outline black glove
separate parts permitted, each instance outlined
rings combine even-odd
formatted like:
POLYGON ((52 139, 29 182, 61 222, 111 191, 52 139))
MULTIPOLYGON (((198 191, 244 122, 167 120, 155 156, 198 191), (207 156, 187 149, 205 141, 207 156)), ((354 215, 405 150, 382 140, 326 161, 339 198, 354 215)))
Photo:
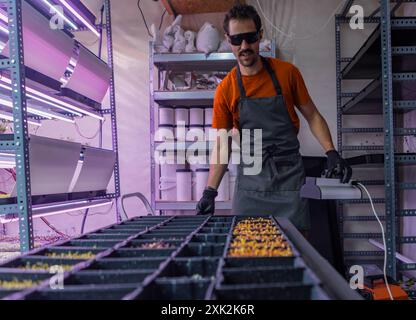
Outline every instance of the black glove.
POLYGON ((203 215, 214 214, 215 210, 215 199, 218 194, 218 192, 214 189, 210 187, 207 187, 204 191, 202 197, 198 203, 196 209, 196 214, 199 215, 203 215))
POLYGON ((326 178, 340 178, 340 179, 342 183, 346 183, 350 181, 352 174, 352 169, 347 163, 339 154, 336 150, 331 150, 326 153, 327 157, 327 168, 328 170, 326 174, 326 178))

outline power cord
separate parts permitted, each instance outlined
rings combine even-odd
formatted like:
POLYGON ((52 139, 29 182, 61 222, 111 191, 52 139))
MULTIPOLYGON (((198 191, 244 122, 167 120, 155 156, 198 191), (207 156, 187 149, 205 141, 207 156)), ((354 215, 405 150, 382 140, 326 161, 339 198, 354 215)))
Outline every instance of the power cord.
POLYGON ((387 251, 385 235, 384 228, 375 209, 372 198, 367 188, 362 184, 358 182, 354 182, 352 183, 356 185, 363 189, 366 193, 368 197, 369 198, 373 213, 377 220, 380 226, 382 232, 382 236, 384 248, 384 256, 383 273, 386 286, 388 292, 390 297, 390 300, 394 300, 393 296, 391 292, 387 278, 387 271, 386 273, 387 265, 387 251))

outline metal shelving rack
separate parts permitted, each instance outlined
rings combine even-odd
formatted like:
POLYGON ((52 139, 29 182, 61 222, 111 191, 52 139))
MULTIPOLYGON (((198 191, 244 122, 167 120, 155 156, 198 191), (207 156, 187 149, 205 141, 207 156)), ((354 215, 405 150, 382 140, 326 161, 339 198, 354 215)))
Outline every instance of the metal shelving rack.
MULTIPOLYGON (((399 190, 408 189, 416 189, 416 183, 398 183, 397 172, 398 166, 416 164, 416 155, 412 153, 406 154, 395 153, 394 140, 396 136, 414 135, 415 128, 396 128, 393 120, 394 114, 402 113, 416 109, 416 97, 410 95, 401 94, 400 87, 407 81, 416 80, 416 74, 406 68, 407 62, 416 60, 416 19, 408 17, 394 17, 395 12, 404 2, 416 2, 412 0, 397 1, 381 0, 380 7, 369 16, 364 18, 365 23, 379 25, 352 59, 341 56, 341 25, 350 23, 350 19, 347 14, 354 1, 347 0, 341 14, 335 17, 336 47, 337 105, 338 149, 344 151, 371 151, 378 150, 383 151, 383 155, 371 155, 369 163, 377 163, 384 166, 384 180, 364 181, 370 185, 384 185, 385 191, 385 198, 376 200, 385 204, 385 215, 381 217, 385 222, 386 227, 387 257, 387 274, 395 279, 399 276, 397 270, 416 270, 416 264, 397 264, 395 256, 397 248, 402 243, 416 243, 416 237, 399 237, 399 217, 416 216, 416 210, 399 210, 397 200, 399 190), (343 115, 352 115, 375 114, 383 114, 384 128, 343 128, 343 115), (343 141, 343 133, 374 133, 384 133, 384 146, 344 146, 343 141), (344 79, 374 79, 370 84, 357 94, 342 92, 342 84, 344 79), (397 2, 391 10, 391 2, 397 2), (380 11, 380 17, 374 16, 380 11), (344 102, 346 98, 351 98, 348 102, 344 102)), ((374 221, 374 217, 344 217, 343 210, 343 203, 363 203, 363 200, 338 201, 337 207, 342 230, 344 221, 374 221)), ((370 257, 375 258, 381 255, 381 251, 349 251, 344 253, 346 257, 370 257)), ((366 239, 373 237, 379 238, 382 234, 356 233, 344 233, 343 238, 366 239)), ((414 291, 409 293, 414 296, 414 291)), ((351 261, 362 261, 352 259, 351 261)))
MULTIPOLYGON (((212 107, 214 98, 215 90, 164 91, 160 90, 162 88, 161 77, 162 72, 167 71, 183 72, 194 71, 202 72, 207 71, 228 72, 235 66, 236 62, 234 55, 230 52, 219 53, 217 52, 212 53, 207 56, 203 53, 183 53, 179 54, 171 53, 156 53, 154 50, 154 43, 150 41, 149 48, 149 77, 150 99, 150 129, 151 133, 150 137, 151 167, 151 205, 154 210, 195 210, 197 201, 180 202, 174 201, 160 201, 156 200, 157 185, 156 174, 156 165, 154 155, 157 145, 154 139, 155 131, 155 105, 174 106, 195 106, 212 107), (159 81, 156 86, 156 79, 154 79, 155 68, 156 68, 159 81)), ((216 202, 216 209, 231 209, 232 205, 232 201, 216 202)), ((268 57, 275 57, 276 47, 275 41, 272 41, 271 50, 266 52, 261 52, 261 55, 268 57)), ((182 147, 172 143, 172 146, 169 150, 177 151, 186 147, 188 143, 181 143, 182 147)), ((213 147, 212 143, 200 142, 205 144, 207 152, 213 147)))
MULTIPOLYGON (((0 134, 0 151, 14 151, 16 160, 16 192, 17 204, 0 204, 0 216, 12 213, 18 213, 19 223, 20 248, 22 253, 34 249, 30 173, 28 118, 26 105, 25 74, 22 16, 22 0, 0 0, 1 3, 7 5, 9 20, 8 26, 9 30, 10 58, 0 59, 0 69, 10 69, 12 87, 18 89, 12 91, 14 126, 13 134, 0 134)), ((120 196, 120 184, 118 154, 118 146, 116 113, 112 35, 111 20, 111 7, 110 0, 104 0, 104 6, 106 21, 105 26, 96 25, 97 28, 106 28, 108 64, 111 70, 110 91, 110 107, 101 109, 99 113, 103 115, 110 114, 112 131, 112 146, 117 155, 114 169, 114 178, 115 192, 91 198, 87 200, 116 199, 120 196)), ((116 208, 117 220, 122 221, 117 205, 116 208)), ((79 27, 78 31, 88 30, 79 27)), ((34 117, 40 120, 44 118, 34 117)))

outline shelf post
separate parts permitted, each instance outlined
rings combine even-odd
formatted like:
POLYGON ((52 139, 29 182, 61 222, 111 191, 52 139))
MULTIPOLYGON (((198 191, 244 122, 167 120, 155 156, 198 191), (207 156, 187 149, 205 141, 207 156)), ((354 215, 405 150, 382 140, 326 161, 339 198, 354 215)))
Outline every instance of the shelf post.
POLYGON ((9 30, 10 60, 12 64, 10 70, 12 86, 13 113, 14 121, 13 121, 16 164, 16 181, 17 209, 19 221, 20 249, 22 253, 32 250, 34 246, 31 195, 29 156, 29 139, 26 102, 24 56, 22 18, 22 0, 7 0, 9 20, 9 30))
POLYGON ((386 232, 387 266, 387 275, 396 280, 396 265, 395 261, 396 243, 396 220, 395 216, 396 204, 395 179, 394 135, 393 108, 393 87, 392 83, 393 79, 391 56, 392 58, 390 4, 390 0, 380 0, 381 8, 380 12, 381 16, 381 45, 382 51, 381 55, 382 63, 382 84, 383 108, 384 130, 384 164, 385 186, 385 200, 386 232))
MULTIPOLYGON (((105 8, 106 26, 105 24, 106 31, 107 51, 108 65, 111 69, 110 90, 110 99, 111 117, 112 139, 112 149, 116 154, 116 159, 114 169, 114 180, 116 199, 120 197, 120 178, 119 165, 118 142, 117 126, 116 107, 115 89, 114 72, 113 49, 112 33, 111 16, 111 5, 110 0, 105 0, 104 3, 105 8)), ((119 208, 116 204, 115 208, 116 212, 116 216, 117 222, 122 221, 119 208)))

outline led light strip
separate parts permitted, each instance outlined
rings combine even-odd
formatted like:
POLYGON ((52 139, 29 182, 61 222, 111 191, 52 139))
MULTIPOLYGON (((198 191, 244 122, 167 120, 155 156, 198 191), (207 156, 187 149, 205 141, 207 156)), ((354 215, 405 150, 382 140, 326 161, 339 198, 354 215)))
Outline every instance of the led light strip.
POLYGON ((100 34, 92 24, 88 21, 79 13, 65 0, 58 0, 75 16, 89 29, 98 37, 100 37, 100 34))
MULTIPOLYGON (((4 112, 0 110, 0 119, 3 119, 9 121, 14 121, 14 118, 12 114, 7 112, 4 112)), ((36 121, 28 119, 28 123, 37 126, 41 127, 41 123, 38 121, 36 121)), ((0 156, 2 155, 1 153, 0 156)))
MULTIPOLYGON (((35 215, 32 216, 32 218, 37 218, 49 216, 63 213, 70 212, 87 209, 95 208, 105 206, 110 204, 114 201, 111 200, 106 202, 100 203, 91 203, 91 201, 86 200, 74 203, 70 203, 71 205, 75 205, 80 204, 80 206, 71 208, 63 208, 62 207, 69 204, 49 205, 41 206, 37 207, 33 207, 32 211, 35 215), (36 214, 37 211, 48 209, 52 209, 57 208, 57 210, 51 212, 36 214), (58 209, 58 208, 62 208, 63 209, 58 209)), ((1 223, 7 223, 17 221, 20 219, 18 218, 10 218, 10 219, 2 217, 0 220, 1 223)))
POLYGON ((50 1, 44 0, 43 1, 49 8, 53 10, 69 24, 74 30, 78 30, 78 27, 71 21, 61 12, 55 8, 56 7, 49 2, 50 1))
POLYGON ((8 17, 6 13, 2 10, 0 10, 0 19, 6 23, 8 23, 8 17))
POLYGON ((1 31, 7 34, 8 36, 9 32, 8 28, 4 26, 1 24, 0 25, 0 31, 1 31))
MULTIPOLYGON (((32 94, 28 93, 26 95, 31 98, 38 101, 52 106, 58 108, 62 110, 73 114, 78 116, 82 116, 82 114, 66 108, 51 102, 38 97, 32 94)), ((10 86, 0 83, 0 88, 2 88, 6 89, 10 91, 12 90, 10 86)))
MULTIPOLYGON (((72 119, 59 114, 51 111, 41 110, 30 107, 27 107, 27 112, 43 117, 49 120, 52 120, 53 118, 61 120, 67 122, 71 123, 75 123, 76 122, 72 119)), ((13 104, 12 101, 7 100, 0 98, 0 104, 1 104, 8 107, 13 108, 13 104)))
MULTIPOLYGON (((76 112, 90 116, 100 120, 104 120, 104 117, 100 115, 93 112, 88 111, 70 104, 50 96, 30 87, 26 86, 27 91, 45 99, 53 102, 59 105, 61 105, 70 109, 69 112, 76 114, 76 112)), ((1 81, 10 85, 11 85, 11 80, 4 76, 0 78, 0 82, 1 81)), ((52 105, 52 104, 48 102, 48 104, 52 105)), ((59 106, 53 105, 54 106, 58 107, 59 106)))

